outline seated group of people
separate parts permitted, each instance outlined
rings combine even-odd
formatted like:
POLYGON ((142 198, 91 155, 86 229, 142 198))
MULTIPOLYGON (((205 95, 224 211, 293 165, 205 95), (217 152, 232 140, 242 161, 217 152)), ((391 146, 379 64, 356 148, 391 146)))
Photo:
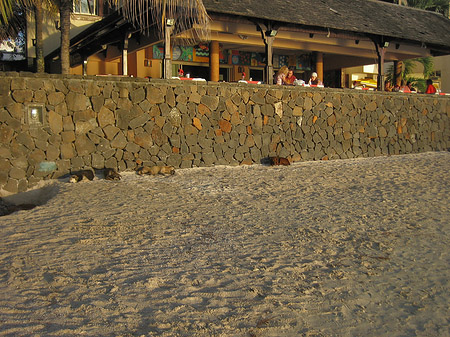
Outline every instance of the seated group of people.
POLYGON ((411 82, 406 82, 403 80, 402 79, 401 85, 395 85, 394 87, 390 81, 386 81, 385 84, 385 90, 383 91, 392 92, 403 92, 407 93, 416 92, 417 90, 413 87, 411 82))
MULTIPOLYGON (((386 81, 385 86, 385 91, 392 92, 401 92, 408 93, 417 92, 417 90, 413 87, 411 82, 410 81, 406 82, 402 79, 401 86, 397 85, 393 86, 390 81, 386 81)), ((433 84, 432 80, 430 79, 429 78, 426 82, 427 86, 427 88, 425 92, 427 94, 435 94, 437 91, 433 84)))
MULTIPOLYGON (((275 83, 278 85, 294 85, 298 83, 299 82, 303 82, 300 84, 302 84, 306 83, 302 80, 297 80, 297 79, 294 74, 294 70, 291 68, 286 67, 288 66, 284 66, 280 68, 280 69, 277 73, 275 79, 275 83)), ((322 85, 322 83, 318 76, 316 72, 313 72, 307 84, 310 85, 322 85)))

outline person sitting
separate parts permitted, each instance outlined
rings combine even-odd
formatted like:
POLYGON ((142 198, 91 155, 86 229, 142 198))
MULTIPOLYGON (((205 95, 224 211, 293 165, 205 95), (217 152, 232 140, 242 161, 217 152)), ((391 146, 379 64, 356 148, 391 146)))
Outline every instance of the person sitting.
POLYGON ((416 92, 417 90, 413 87, 411 82, 409 80, 406 85, 410 90, 412 92, 416 92))
POLYGON ((427 84, 427 88, 425 93, 428 94, 435 94, 437 90, 436 89, 433 84, 432 80, 431 79, 427 79, 426 84, 427 84))
POLYGON ((407 86, 404 80, 402 80, 400 89, 398 90, 401 92, 407 93, 411 93, 411 91, 409 87, 410 86, 407 86))
POLYGON ((320 79, 319 80, 318 76, 316 72, 313 72, 311 75, 311 76, 308 83, 310 85, 322 85, 322 83, 320 79))
POLYGON ((287 85, 294 85, 296 78, 294 75, 294 73, 293 69, 289 69, 287 74, 284 80, 284 83, 287 85))
POLYGON ((385 84, 385 86, 384 91, 389 92, 391 92, 393 88, 392 89, 392 85, 390 81, 386 81, 385 84))
POLYGON ((283 65, 277 73, 276 78, 276 83, 277 85, 281 85, 285 83, 285 79, 287 74, 288 74, 288 67, 283 65))

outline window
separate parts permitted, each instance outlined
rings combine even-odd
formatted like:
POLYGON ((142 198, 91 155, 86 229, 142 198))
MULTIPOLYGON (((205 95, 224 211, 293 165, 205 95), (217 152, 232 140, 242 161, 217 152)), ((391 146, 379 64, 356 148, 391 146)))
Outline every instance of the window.
POLYGON ((73 9, 74 13, 81 14, 94 15, 98 15, 98 7, 97 0, 73 0, 73 9))

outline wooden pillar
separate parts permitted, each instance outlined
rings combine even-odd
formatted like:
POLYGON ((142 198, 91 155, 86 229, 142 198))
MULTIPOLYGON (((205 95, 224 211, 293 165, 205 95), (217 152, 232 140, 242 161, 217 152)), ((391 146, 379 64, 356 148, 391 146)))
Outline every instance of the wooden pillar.
POLYGON ((84 59, 86 60, 83 60, 82 68, 82 72, 83 76, 89 75, 87 73, 87 67, 88 59, 84 59))
POLYGON ((128 74, 128 50, 129 34, 130 33, 126 32, 124 39, 122 54, 122 75, 127 76, 128 74))
POLYGON ((265 36, 266 52, 267 65, 266 66, 266 78, 265 80, 266 84, 273 84, 274 79, 273 60, 273 44, 275 37, 273 36, 265 36))
POLYGON ((323 76, 323 53, 321 52, 317 52, 316 55, 316 71, 318 75, 318 77, 322 82, 324 81, 323 76))
POLYGON ((400 87, 402 78, 401 74, 403 66, 403 62, 401 61, 394 61, 394 81, 393 85, 395 86, 396 85, 400 87))
POLYGON ((173 22, 172 25, 167 24, 169 20, 166 20, 165 25, 165 41, 164 46, 165 50, 164 57, 164 78, 167 79, 171 79, 172 77, 172 69, 171 48, 171 35, 173 28, 173 22))
POLYGON ((211 41, 210 46, 210 54, 209 58, 210 64, 210 81, 218 82, 220 78, 220 70, 219 72, 220 67, 219 46, 219 42, 217 41, 211 41))
POLYGON ((384 64, 385 52, 385 48, 383 47, 379 47, 380 51, 378 53, 378 67, 377 86, 377 90, 380 91, 384 91, 385 84, 384 73, 384 64))

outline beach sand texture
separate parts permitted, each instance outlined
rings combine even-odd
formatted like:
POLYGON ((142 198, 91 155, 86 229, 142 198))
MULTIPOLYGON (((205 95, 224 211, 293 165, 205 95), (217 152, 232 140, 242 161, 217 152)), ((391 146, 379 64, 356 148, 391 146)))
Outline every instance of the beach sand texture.
POLYGON ((254 166, 198 168, 179 170, 172 176, 139 176, 132 172, 124 173, 121 181, 107 181, 98 177, 93 181, 71 184, 63 180, 54 181, 41 191, 47 202, 31 210, 16 212, 0 218, 0 336, 343 336, 450 336, 450 152, 426 153, 374 158, 296 163, 288 167, 254 166))

